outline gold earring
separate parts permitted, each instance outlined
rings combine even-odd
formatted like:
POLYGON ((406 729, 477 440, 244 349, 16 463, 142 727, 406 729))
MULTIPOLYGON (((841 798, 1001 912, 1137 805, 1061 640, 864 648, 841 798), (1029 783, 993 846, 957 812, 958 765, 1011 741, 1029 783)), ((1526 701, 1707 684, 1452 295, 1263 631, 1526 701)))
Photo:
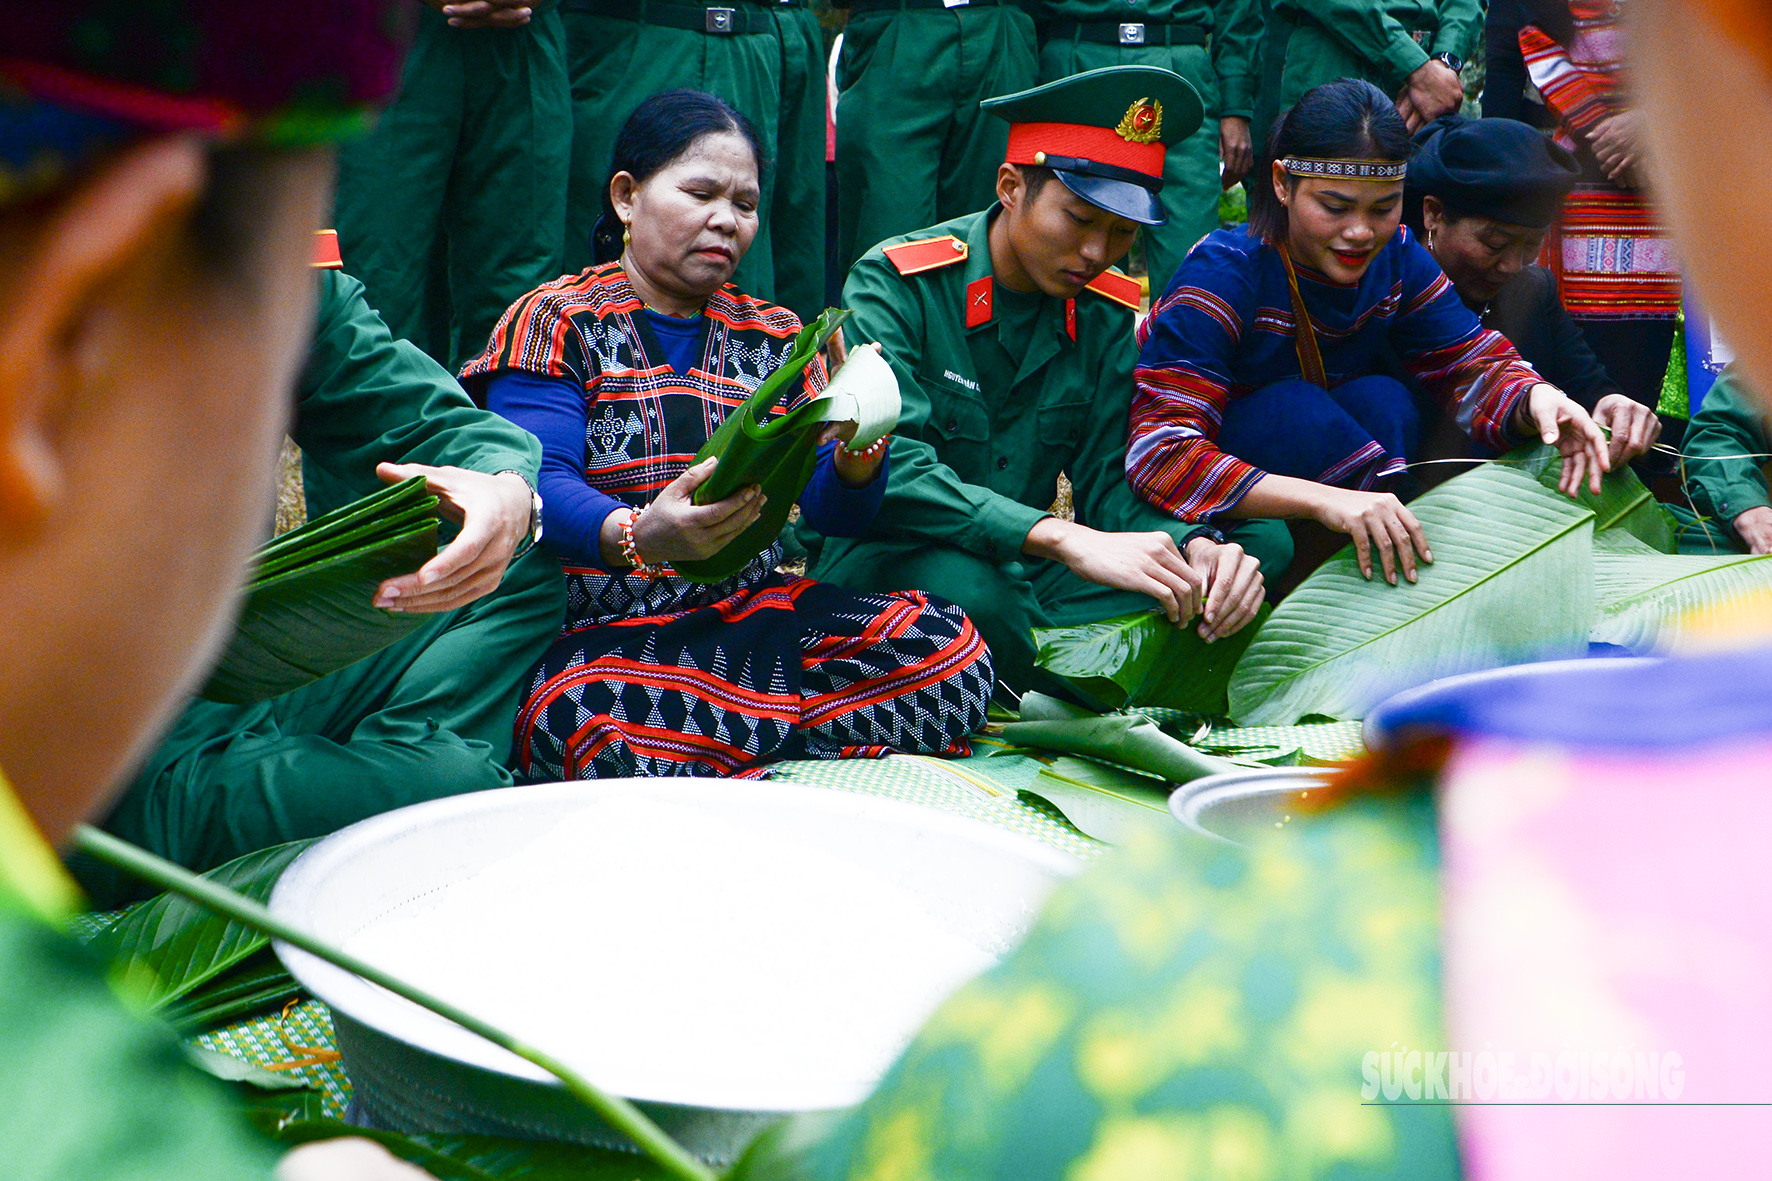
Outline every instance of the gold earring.
POLYGON ((623 241, 624 246, 631 245, 631 230, 624 224, 623 241))

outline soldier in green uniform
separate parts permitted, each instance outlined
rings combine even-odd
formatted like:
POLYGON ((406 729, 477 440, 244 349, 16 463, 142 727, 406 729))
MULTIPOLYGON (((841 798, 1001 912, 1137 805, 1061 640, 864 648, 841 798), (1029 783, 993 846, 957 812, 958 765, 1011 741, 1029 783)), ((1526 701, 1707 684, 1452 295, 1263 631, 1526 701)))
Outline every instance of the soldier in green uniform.
MULTIPOLYGON (((196 700, 185 709, 102 824, 106 829, 191 868, 206 869, 283 841, 323 835, 367 816, 428 799, 509 785, 512 727, 523 682, 565 617, 565 593, 557 562, 530 549, 540 448, 533 435, 472 404, 455 380, 409 342, 394 339, 364 298, 362 285, 337 269, 321 269, 316 334, 298 386, 293 437, 303 452, 304 486, 311 516, 339 508, 389 482, 420 474, 463 522, 454 542, 419 574, 383 584, 384 605, 427 614, 426 622, 399 642, 362 661, 267 702, 245 706, 196 700)), ((82 859, 77 867, 94 900, 105 906, 127 898, 135 884, 82 859)))
MULTIPOLYGON (((102 801, 211 657, 269 505, 269 481, 311 312, 310 239, 329 202, 330 142, 362 126, 366 103, 387 98, 399 75, 399 0, 286 0, 273 7, 172 1, 142 6, 65 0, 43 8, 6 4, 5 60, 0 62, 0 304, 0 337, 0 617, 7 621, 0 697, 0 1174, 37 1181, 271 1181, 277 1152, 246 1124, 230 1094, 191 1067, 171 1031, 123 1005, 95 961, 59 928, 78 898, 50 849, 102 801)), ((358 1140, 380 1166, 336 1159, 336 1145, 301 1149, 309 1169, 281 1175, 359 1181, 422 1176, 358 1140)))
POLYGON ((370 135, 340 152, 336 221, 343 250, 393 334, 411 341, 451 371, 484 348, 492 327, 512 300, 562 272, 571 114, 564 31, 552 0, 483 0, 454 4, 426 0, 397 98, 370 135))
POLYGON ((1231 543, 1213 530, 1180 523, 1140 499, 1127 483, 1124 459, 1136 348, 1133 326, 1139 287, 1109 265, 1125 255, 1139 226, 1161 224, 1165 144, 1190 137, 1201 121, 1200 99, 1181 77, 1161 68, 1134 66, 1087 72, 985 105, 1011 123, 1006 162, 998 173, 998 205, 869 250, 851 271, 844 295, 851 339, 881 343, 897 374, 904 400, 883 507, 866 538, 824 540, 808 574, 862 590, 921 588, 961 604, 991 645, 999 678, 1017 693, 1035 682, 1032 626, 1078 623, 1155 607, 1180 624, 1205 609, 1198 630, 1212 640, 1247 624, 1262 601, 1262 574, 1272 578, 1290 561, 1290 537, 1278 522, 1244 522, 1231 543), (1061 521, 1050 513, 1061 471, 1071 482, 1075 522, 1061 521))
POLYGON ((574 121, 565 254, 566 269, 574 274, 595 262, 592 235, 608 182, 615 138, 626 116, 645 98, 678 88, 714 93, 748 117, 758 129, 765 151, 761 228, 732 281, 746 292, 788 306, 808 322, 824 308, 825 98, 822 32, 806 0, 733 0, 725 7, 675 0, 561 0, 570 54, 574 121))
POLYGON ((1251 129, 1256 81, 1255 59, 1263 27, 1257 0, 1145 0, 1132 7, 1123 0, 1046 0, 1039 28, 1041 79, 1047 81, 1110 65, 1141 64, 1166 67, 1185 78, 1201 96, 1208 114, 1198 131, 1168 148, 1162 197, 1167 222, 1141 231, 1153 299, 1166 290, 1170 276, 1195 242, 1217 228, 1220 192, 1240 182, 1253 166, 1254 152, 1251 129))
POLYGON ((1394 98, 1411 132, 1441 115, 1458 113, 1464 97, 1459 73, 1483 32, 1484 0, 1274 0, 1262 52, 1262 81, 1258 97, 1255 129, 1263 141, 1274 120, 1309 89, 1344 76, 1366 79, 1394 98))
POLYGON ((1766 472, 1772 461, 1772 421, 1747 389, 1739 366, 1731 363, 1705 394, 1699 411, 1692 416, 1682 443, 1690 498, 1702 519, 1676 511, 1681 518, 1680 551, 1688 553, 1772 553, 1772 498, 1766 472))
POLYGON ((980 100, 1033 86, 1039 78, 1034 22, 1018 0, 838 0, 850 12, 837 69, 836 157, 839 209, 838 256, 846 268, 879 241, 982 208, 993 200, 995 169, 1004 151, 1004 126, 981 112, 980 100))

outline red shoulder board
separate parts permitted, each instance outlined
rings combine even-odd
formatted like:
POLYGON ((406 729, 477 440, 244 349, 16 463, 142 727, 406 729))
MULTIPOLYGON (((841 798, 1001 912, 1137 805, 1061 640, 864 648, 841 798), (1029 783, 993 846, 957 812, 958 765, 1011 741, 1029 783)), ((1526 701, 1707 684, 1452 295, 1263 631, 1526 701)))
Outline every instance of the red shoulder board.
POLYGON ((342 269, 342 261, 337 232, 330 229, 315 231, 311 266, 316 268, 335 269, 342 269))
POLYGON ((893 264, 901 275, 909 276, 964 261, 968 258, 968 249, 965 243, 951 235, 945 235, 940 237, 904 243, 882 248, 882 252, 893 264))
POLYGON ((1109 270, 1102 273, 1086 285, 1088 289, 1114 302, 1122 305, 1136 312, 1139 308, 1143 292, 1139 282, 1116 271, 1109 270))

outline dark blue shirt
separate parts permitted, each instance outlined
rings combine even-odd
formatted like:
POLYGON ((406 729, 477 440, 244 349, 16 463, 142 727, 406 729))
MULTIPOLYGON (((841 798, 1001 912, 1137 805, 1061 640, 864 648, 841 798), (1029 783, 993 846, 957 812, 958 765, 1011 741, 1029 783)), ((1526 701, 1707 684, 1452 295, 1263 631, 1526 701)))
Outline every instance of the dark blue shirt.
POLYGON ((650 323, 669 365, 679 374, 687 373, 699 360, 703 336, 704 317, 700 314, 687 318, 676 317, 645 307, 644 314, 650 323))

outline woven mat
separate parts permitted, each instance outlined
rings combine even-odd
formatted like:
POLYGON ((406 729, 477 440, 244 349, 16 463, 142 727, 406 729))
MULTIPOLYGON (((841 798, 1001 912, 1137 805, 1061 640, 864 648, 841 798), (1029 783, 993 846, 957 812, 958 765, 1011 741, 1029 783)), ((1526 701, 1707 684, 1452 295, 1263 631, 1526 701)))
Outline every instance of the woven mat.
MULTIPOLYGON (((1017 795, 1017 789, 1038 775, 1041 765, 1031 758, 991 754, 994 743, 976 740, 972 758, 948 760, 899 754, 871 760, 793 761, 774 766, 773 779, 887 797, 967 816, 1017 832, 1087 860, 1099 855, 1105 847, 1076 830, 1058 812, 1038 799, 1017 795)), ((324 1004, 310 998, 291 1011, 286 1019, 271 1017, 246 1021, 198 1036, 197 1043, 267 1068, 337 1049, 329 1011, 324 1004)), ((1225 747, 1299 749, 1309 758, 1332 762, 1364 753, 1357 721, 1290 727, 1222 728, 1211 731, 1207 744, 1225 747)), ((337 1062, 285 1072, 321 1090, 328 1115, 341 1117, 349 1101, 350 1081, 337 1062)))

